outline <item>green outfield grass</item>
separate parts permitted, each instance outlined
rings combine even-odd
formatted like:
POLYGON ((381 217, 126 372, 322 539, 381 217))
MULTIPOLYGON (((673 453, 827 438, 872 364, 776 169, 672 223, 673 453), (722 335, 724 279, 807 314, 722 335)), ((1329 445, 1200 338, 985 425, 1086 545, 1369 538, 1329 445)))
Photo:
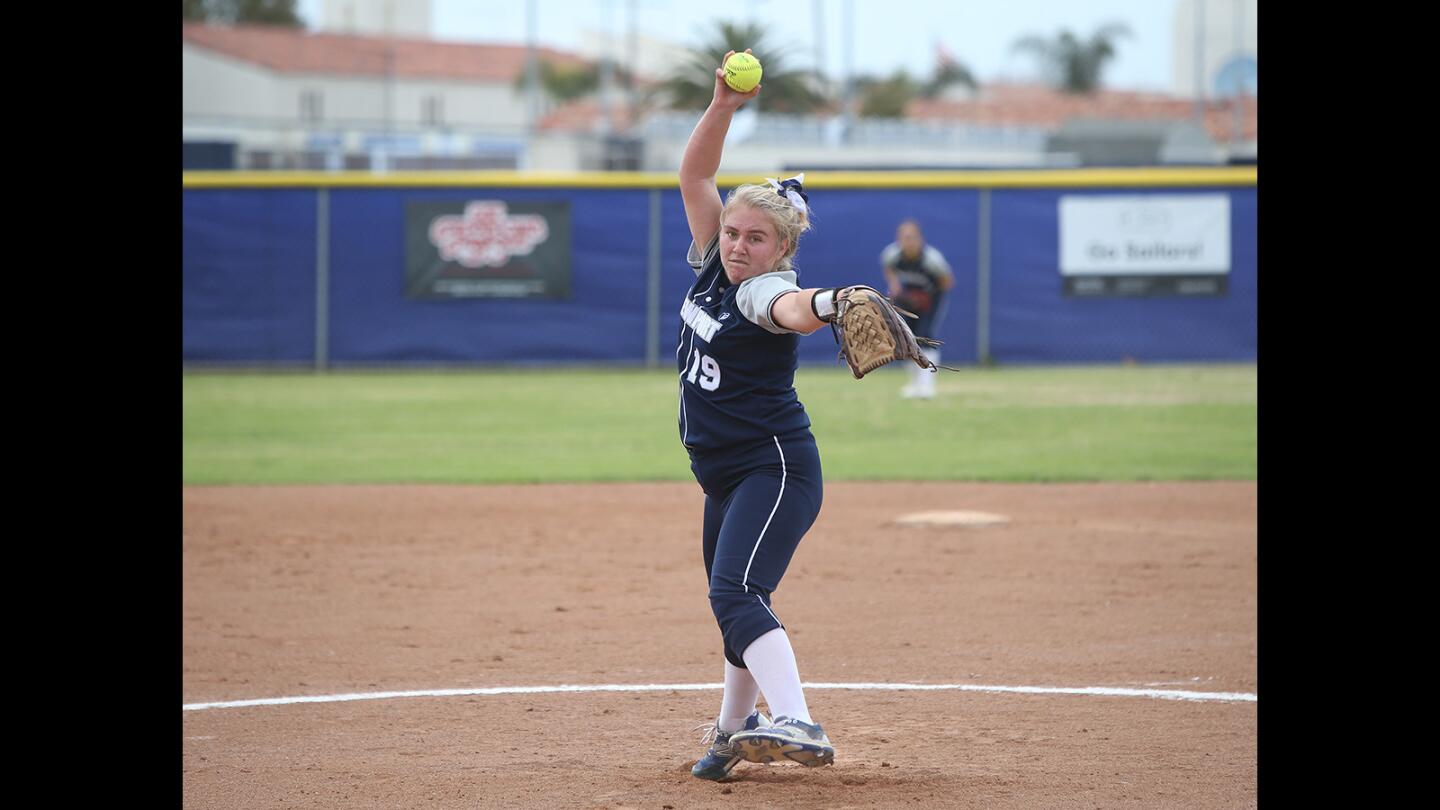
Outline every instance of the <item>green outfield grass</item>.
MULTIPOLYGON (((187 372, 183 376, 183 481, 192 484, 383 483, 477 483, 692 480, 686 455, 678 440, 676 378, 672 371, 562 369, 436 372, 226 373, 187 372)), ((1254 365, 1186 365, 974 369, 942 375, 934 401, 900 400, 901 369, 891 366, 856 382, 843 367, 803 367, 795 384, 811 416, 827 479, 1028 481, 1255 479, 1257 461, 1257 371, 1254 365)))

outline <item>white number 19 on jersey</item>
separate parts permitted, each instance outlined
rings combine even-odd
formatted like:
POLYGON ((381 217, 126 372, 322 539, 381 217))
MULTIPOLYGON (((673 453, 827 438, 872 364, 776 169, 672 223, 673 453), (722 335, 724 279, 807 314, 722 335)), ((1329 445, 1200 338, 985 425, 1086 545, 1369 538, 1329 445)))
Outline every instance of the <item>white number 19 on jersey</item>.
POLYGON ((698 349, 694 351, 694 359, 688 374, 688 382, 697 383, 704 389, 710 391, 716 390, 720 384, 721 372, 717 362, 712 357, 702 354, 698 349))

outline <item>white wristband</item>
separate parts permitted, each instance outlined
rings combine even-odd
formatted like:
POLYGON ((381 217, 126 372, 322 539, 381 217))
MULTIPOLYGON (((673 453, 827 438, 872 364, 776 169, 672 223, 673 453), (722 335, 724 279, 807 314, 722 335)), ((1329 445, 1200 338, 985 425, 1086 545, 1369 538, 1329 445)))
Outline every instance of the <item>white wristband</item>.
POLYGON ((836 311, 834 300, 836 289, 832 288, 816 292, 812 298, 812 310, 818 319, 828 323, 833 317, 836 311))

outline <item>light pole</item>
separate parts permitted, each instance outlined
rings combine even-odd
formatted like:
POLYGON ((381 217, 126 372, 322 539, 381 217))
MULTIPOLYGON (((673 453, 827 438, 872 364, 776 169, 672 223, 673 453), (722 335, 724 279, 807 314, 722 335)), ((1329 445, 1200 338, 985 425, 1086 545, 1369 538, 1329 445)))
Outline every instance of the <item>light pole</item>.
POLYGON ((636 0, 627 0, 627 49, 624 80, 627 114, 625 120, 625 128, 627 132, 632 128, 637 118, 637 102, 635 85, 638 66, 639 45, 638 41, 637 4, 636 0))
POLYGON ((854 52, 854 0, 844 0, 843 35, 844 90, 843 97, 843 119, 844 125, 843 138, 846 143, 850 142, 852 124, 855 81, 853 56, 854 52))
POLYGON ((1236 83, 1231 101, 1232 109, 1231 136, 1231 153, 1233 154, 1242 134, 1242 107, 1244 95, 1244 76, 1238 68, 1242 54, 1243 44, 1242 32, 1244 19, 1243 14, 1245 0, 1235 0, 1234 4, 1233 39, 1233 49, 1235 57, 1232 61, 1237 65, 1236 72, 1236 83))
POLYGON ((812 0, 814 31, 815 69, 816 78, 822 90, 824 89, 824 80, 825 66, 824 53, 825 31, 823 13, 823 0, 812 0))
POLYGON ((539 106, 539 84, 537 0, 526 0, 526 50, 525 69, 526 108, 525 143, 525 168, 530 168, 531 156, 534 150, 534 139, 538 133, 539 106))
POLYGON ((615 35, 613 23, 613 4, 616 0, 601 0, 600 4, 602 13, 603 47, 600 66, 599 88, 600 104, 600 131, 606 141, 602 143, 602 149, 608 149, 608 138, 612 133, 611 117, 612 111, 613 65, 614 61, 615 35))
POLYGON ((1204 65, 1205 61, 1204 35, 1205 29, 1205 0, 1194 0, 1195 4, 1194 29, 1194 68, 1195 96, 1194 115, 1198 122, 1203 128, 1204 122, 1205 73, 1204 65))

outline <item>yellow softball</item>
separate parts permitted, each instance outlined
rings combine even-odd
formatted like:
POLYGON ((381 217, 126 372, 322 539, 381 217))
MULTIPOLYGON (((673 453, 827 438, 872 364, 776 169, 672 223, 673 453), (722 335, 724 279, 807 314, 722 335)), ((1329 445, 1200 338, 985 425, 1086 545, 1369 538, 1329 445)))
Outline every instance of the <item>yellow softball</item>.
POLYGON ((736 92, 746 93, 752 90, 759 84, 762 74, 762 68, 760 62, 750 54, 742 52, 738 52, 731 55, 724 65, 725 83, 736 92))

